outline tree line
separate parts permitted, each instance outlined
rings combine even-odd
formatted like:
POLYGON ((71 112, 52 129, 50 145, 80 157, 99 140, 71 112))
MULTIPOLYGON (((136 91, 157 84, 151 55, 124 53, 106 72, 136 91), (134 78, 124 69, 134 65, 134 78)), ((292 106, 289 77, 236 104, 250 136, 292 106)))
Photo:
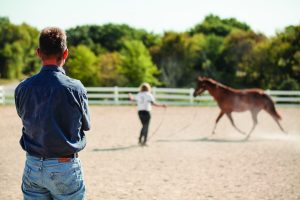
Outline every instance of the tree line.
MULTIPOLYGON (((257 87, 265 89, 284 90, 300 90, 300 25, 291 25, 272 37, 268 37, 261 33, 254 32, 250 26, 233 18, 223 19, 215 15, 207 15, 203 21, 184 32, 167 31, 162 34, 157 34, 123 24, 85 25, 67 29, 68 45, 70 55, 65 65, 65 69, 69 76, 81 80, 85 86, 137 86, 144 81, 156 86, 165 87, 194 87, 195 81, 199 75, 213 78, 227 85, 238 88, 257 87)), ((22 79, 38 72, 41 66, 39 59, 35 56, 35 50, 38 46, 38 40, 39 30, 27 24, 16 25, 10 22, 8 18, 0 17, 0 79, 22 79)))

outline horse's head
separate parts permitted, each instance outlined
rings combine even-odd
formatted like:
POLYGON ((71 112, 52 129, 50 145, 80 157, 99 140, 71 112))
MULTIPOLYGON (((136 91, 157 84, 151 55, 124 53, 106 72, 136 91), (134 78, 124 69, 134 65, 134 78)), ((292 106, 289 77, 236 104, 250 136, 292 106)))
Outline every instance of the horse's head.
POLYGON ((202 77, 198 77, 197 82, 196 88, 195 89, 193 95, 195 97, 202 94, 206 89, 207 91, 206 82, 206 78, 202 77))

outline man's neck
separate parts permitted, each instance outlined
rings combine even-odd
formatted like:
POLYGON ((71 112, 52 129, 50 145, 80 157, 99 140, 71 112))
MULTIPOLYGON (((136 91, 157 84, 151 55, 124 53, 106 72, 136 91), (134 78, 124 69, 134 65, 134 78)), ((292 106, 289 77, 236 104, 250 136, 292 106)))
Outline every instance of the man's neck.
POLYGON ((59 62, 59 64, 56 59, 48 59, 46 60, 42 60, 43 65, 54 65, 60 67, 64 66, 63 65, 63 62, 59 62))

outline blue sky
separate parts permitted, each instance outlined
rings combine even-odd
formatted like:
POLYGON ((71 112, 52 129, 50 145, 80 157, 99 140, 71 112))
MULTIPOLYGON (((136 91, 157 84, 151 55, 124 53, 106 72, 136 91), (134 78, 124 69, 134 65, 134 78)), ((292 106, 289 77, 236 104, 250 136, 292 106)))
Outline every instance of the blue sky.
POLYGON ((181 32, 189 29, 203 20, 206 15, 210 14, 214 14, 224 18, 234 17, 240 21, 247 23, 254 31, 261 32, 269 36, 275 35, 276 31, 280 31, 289 25, 296 25, 300 24, 300 0, 179 0, 96 0, 53 0, 49 1, 37 0, 0 0, 0 16, 7 16, 12 23, 18 24, 25 22, 40 29, 47 26, 58 26, 66 29, 72 27, 79 25, 89 24, 120 23, 124 23, 137 28, 142 28, 152 32, 159 33, 170 30, 181 32))

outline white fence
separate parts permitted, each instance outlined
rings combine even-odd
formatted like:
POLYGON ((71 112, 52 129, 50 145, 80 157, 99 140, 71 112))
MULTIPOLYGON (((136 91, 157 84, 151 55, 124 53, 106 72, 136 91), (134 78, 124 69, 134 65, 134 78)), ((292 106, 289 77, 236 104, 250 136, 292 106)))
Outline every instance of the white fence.
MULTIPOLYGON (((164 88, 157 88, 155 87, 151 89, 154 96, 158 102, 163 103, 170 105, 176 105, 195 106, 200 105, 204 106, 211 105, 216 105, 211 96, 206 92, 202 95, 195 98, 193 96, 194 88, 186 89, 164 88)), ((138 88, 124 87, 87 87, 88 94, 89 104, 110 105, 121 105, 132 104, 128 98, 128 93, 136 94, 138 92, 138 88)), ((300 107, 300 91, 282 91, 266 90, 266 93, 270 95, 276 104, 282 106, 295 106, 300 107)), ((10 87, 0 86, 0 104, 14 104, 14 87, 10 87)))
POLYGON ((4 104, 5 102, 5 95, 3 86, 0 86, 0 104, 4 104))

